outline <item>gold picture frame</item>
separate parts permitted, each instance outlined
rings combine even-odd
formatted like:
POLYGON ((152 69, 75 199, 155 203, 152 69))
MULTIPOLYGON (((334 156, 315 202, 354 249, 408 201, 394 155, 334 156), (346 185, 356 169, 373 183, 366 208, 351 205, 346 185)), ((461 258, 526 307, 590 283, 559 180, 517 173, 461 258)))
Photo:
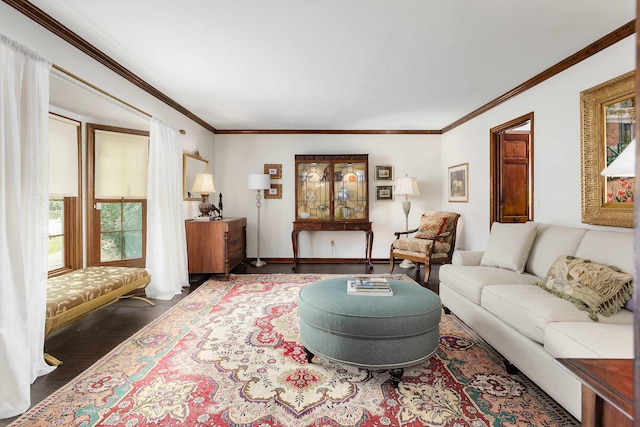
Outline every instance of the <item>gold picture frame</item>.
POLYGON ((264 164, 264 174, 268 174, 272 180, 282 179, 282 164, 264 164))
POLYGON ((193 154, 183 153, 183 200, 188 201, 201 201, 202 199, 199 193, 191 193, 190 190, 194 182, 196 174, 201 173, 208 173, 209 167, 209 161, 201 157, 197 150, 193 154))
POLYGON ((282 184, 277 184, 271 183, 269 189, 265 189, 264 192, 264 198, 267 199, 282 199, 282 184))
POLYGON ((581 111, 581 154, 582 222, 588 224, 632 228, 634 224, 633 209, 633 178, 606 177, 601 175, 601 171, 623 150, 635 134, 635 72, 631 71, 580 93, 581 111), (619 194, 620 185, 625 186, 624 192, 619 194))

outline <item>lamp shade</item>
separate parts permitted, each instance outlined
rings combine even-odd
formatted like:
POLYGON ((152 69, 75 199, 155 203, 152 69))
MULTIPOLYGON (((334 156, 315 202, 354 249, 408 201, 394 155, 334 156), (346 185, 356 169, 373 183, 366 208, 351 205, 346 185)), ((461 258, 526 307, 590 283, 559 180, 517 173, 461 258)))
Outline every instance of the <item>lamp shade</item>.
POLYGON ((612 163, 601 172, 601 175, 612 177, 634 177, 636 174, 635 168, 636 146, 636 140, 634 138, 612 163))
POLYGON ((249 174, 247 184, 247 189, 258 190, 270 189, 270 174, 249 174))
POLYGON ((400 177, 396 179, 395 188, 395 194, 397 195, 416 196, 420 195, 418 187, 417 180, 415 177, 400 177))
POLYGON ((194 183, 191 189, 192 194, 193 193, 209 194, 216 191, 215 188, 212 174, 202 173, 198 173, 195 178, 194 183))

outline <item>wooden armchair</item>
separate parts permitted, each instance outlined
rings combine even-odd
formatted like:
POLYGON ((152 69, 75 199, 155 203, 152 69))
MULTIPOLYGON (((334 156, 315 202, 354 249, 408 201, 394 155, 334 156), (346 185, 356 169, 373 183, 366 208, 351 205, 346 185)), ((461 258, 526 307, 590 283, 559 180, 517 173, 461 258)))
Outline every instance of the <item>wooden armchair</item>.
POLYGON ((450 263, 455 247, 457 223, 460 215, 453 212, 431 211, 422 214, 420 227, 406 231, 394 233, 396 237, 390 248, 390 274, 393 270, 396 258, 409 260, 425 265, 424 284, 428 282, 431 264, 441 264, 450 263), (407 235, 417 233, 412 238, 407 235), (401 238, 404 234, 405 238, 401 238))

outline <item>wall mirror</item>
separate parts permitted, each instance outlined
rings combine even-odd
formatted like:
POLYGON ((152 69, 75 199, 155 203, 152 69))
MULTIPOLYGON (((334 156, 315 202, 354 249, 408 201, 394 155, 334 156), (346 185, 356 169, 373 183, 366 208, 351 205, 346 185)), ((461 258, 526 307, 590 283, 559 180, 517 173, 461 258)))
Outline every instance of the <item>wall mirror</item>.
POLYGON ((196 174, 208 172, 209 165, 208 161, 201 157, 200 156, 198 150, 193 154, 183 153, 183 200, 197 201, 201 201, 201 197, 199 193, 191 193, 190 191, 195 179, 196 174))
POLYGON ((601 171, 615 160, 635 137, 635 72, 630 72, 584 91, 581 94, 581 143, 582 177, 582 222, 590 224, 634 228, 633 207, 634 177, 606 177, 601 175, 601 171))

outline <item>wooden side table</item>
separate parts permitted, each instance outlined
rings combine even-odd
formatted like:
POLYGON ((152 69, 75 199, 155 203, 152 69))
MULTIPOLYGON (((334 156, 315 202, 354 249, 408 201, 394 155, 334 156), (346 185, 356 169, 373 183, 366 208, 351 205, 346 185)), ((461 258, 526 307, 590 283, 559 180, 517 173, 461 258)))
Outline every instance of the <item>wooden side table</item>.
POLYGON ((374 234, 372 228, 372 223, 368 221, 355 222, 353 221, 314 222, 304 221, 295 221, 293 224, 292 238, 293 260, 293 270, 295 270, 299 261, 299 233, 302 231, 362 231, 366 233, 365 244, 365 249, 366 259, 369 269, 373 269, 373 265, 371 259, 374 234))
POLYGON ((582 427, 631 427, 633 423, 633 359, 556 359, 557 363, 566 369, 582 383, 582 427))

